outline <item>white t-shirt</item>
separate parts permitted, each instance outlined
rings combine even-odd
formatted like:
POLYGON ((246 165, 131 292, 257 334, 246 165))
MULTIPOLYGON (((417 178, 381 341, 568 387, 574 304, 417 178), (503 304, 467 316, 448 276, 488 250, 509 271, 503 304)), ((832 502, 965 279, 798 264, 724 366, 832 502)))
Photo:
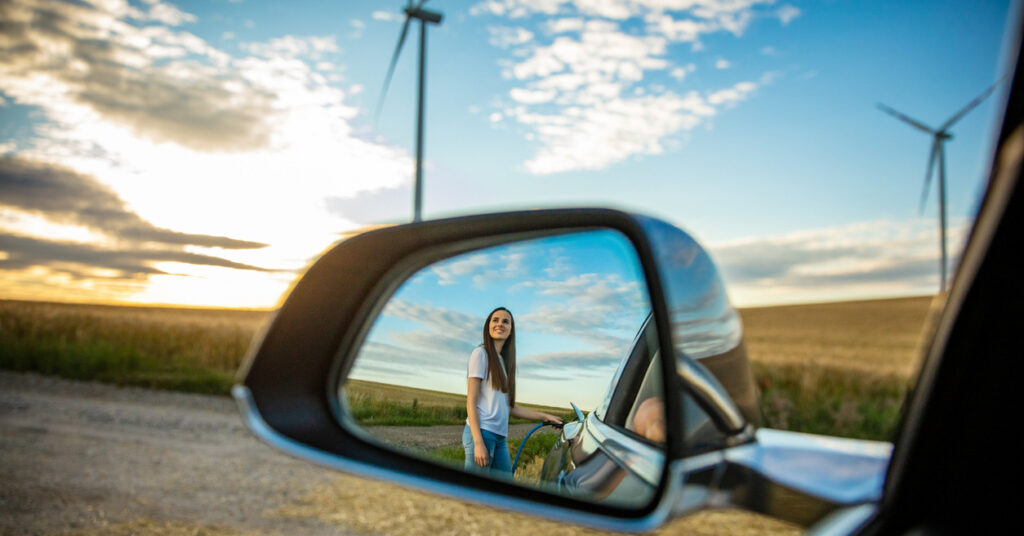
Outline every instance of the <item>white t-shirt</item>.
MULTIPOLYGON (((481 378, 481 385, 477 405, 480 428, 504 437, 508 434, 509 407, 507 394, 493 387, 488 377, 488 361, 486 352, 481 345, 471 353, 468 366, 468 378, 481 378)), ((499 353, 499 361, 504 369, 504 363, 499 353)))

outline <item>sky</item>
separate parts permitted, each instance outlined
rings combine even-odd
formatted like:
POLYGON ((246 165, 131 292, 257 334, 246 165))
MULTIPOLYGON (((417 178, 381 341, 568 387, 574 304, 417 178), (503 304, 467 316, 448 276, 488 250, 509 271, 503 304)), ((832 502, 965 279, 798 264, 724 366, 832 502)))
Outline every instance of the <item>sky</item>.
POLYGON ((589 411, 597 406, 609 387, 612 376, 629 349, 651 308, 639 261, 628 239, 616 231, 598 230, 529 240, 468 253, 425 267, 408 279, 384 305, 354 363, 351 378, 447 392, 465 393, 467 357, 482 341, 482 332, 488 313, 500 305, 512 312, 516 337, 517 400, 567 408, 570 401, 589 411))
MULTIPOLYGON (((920 198, 931 138, 876 108, 881 102, 931 126, 939 125, 1004 75, 1007 2, 910 1, 886 2, 755 0, 431 0, 425 7, 444 13, 443 22, 428 29, 424 209, 425 218, 536 208, 606 206, 653 215, 693 233, 720 265, 733 303, 744 306, 931 294, 938 288, 937 208, 934 183, 922 211, 920 198)), ((403 3, 233 0, 190 2, 105 0, 5 0, 0 12, 0 298, 272 308, 304 268, 331 244, 363 226, 405 222, 411 218, 418 28, 412 27, 378 119, 373 115, 403 21, 403 3)), ((1006 84, 953 126, 946 150, 950 244, 954 263, 982 195, 1006 84)))

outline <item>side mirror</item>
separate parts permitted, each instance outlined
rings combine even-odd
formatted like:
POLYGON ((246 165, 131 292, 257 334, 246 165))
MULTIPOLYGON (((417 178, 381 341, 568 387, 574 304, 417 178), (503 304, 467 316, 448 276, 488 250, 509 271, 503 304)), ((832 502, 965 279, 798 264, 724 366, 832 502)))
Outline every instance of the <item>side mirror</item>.
MULTIPOLYGON (((487 215, 389 227, 349 238, 324 254, 298 282, 242 368, 233 392, 250 427, 263 439, 287 452, 339 469, 493 505, 604 528, 632 530, 651 529, 680 508, 684 471, 691 472, 686 489, 706 488, 705 474, 671 463, 694 452, 752 441, 757 418, 756 392, 742 345, 742 330, 716 270, 704 250, 685 233, 659 220, 609 210, 581 209, 487 215), (478 387, 516 401, 511 413, 536 422, 553 417, 573 425, 548 437, 529 476, 477 470, 469 456, 478 446, 472 420, 482 429, 483 410, 466 403, 473 384, 473 354, 481 361, 478 387), (513 302, 517 355, 487 352, 488 334, 489 310, 513 302), (513 384, 492 381, 495 376, 513 377, 513 384), (569 402, 582 404, 586 416, 569 402)), ((525 432, 514 421, 506 436, 508 441, 525 432)))

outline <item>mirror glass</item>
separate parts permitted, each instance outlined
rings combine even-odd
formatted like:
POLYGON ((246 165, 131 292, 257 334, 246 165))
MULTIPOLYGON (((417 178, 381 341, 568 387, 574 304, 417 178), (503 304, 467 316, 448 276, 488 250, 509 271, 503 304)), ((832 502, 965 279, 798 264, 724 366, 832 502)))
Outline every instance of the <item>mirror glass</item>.
POLYGON ((615 230, 599 229, 515 241, 450 257, 426 266, 404 281, 380 309, 338 393, 345 422, 356 424, 365 435, 396 450, 467 471, 593 501, 608 501, 624 507, 642 507, 651 501, 664 469, 665 413, 661 402, 664 390, 648 292, 636 251, 626 237, 615 230))

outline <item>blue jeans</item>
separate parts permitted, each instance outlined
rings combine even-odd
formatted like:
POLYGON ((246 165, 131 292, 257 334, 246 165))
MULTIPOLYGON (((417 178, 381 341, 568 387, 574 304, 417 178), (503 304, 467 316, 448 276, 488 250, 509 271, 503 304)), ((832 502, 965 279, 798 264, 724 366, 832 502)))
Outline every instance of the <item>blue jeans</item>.
POLYGON ((510 456, 505 436, 501 436, 487 430, 481 429, 481 433, 488 452, 489 468, 483 468, 475 464, 474 457, 474 442, 471 430, 468 424, 464 427, 462 439, 465 452, 465 470, 470 471, 483 471, 488 469, 495 472, 502 472, 511 474, 512 470, 510 456))

